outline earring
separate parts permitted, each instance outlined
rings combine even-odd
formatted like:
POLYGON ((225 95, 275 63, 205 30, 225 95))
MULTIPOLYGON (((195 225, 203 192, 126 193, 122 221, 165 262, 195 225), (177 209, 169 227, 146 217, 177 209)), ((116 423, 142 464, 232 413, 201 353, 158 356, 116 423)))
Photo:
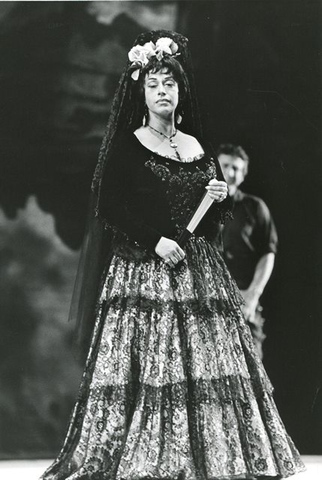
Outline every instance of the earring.
POLYGON ((142 121, 142 125, 145 126, 146 126, 146 125, 148 122, 148 110, 146 104, 144 108, 144 113, 142 121))
POLYGON ((176 120, 177 124, 180 124, 182 121, 182 116, 179 114, 177 114, 176 120))

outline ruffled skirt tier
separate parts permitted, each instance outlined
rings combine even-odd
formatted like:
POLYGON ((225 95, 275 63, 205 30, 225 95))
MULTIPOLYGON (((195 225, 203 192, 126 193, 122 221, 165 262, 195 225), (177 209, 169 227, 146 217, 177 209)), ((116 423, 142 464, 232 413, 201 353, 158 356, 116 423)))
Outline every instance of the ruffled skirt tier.
POLYGON ((220 254, 203 238, 192 238, 186 248, 186 259, 173 270, 156 257, 139 258, 121 250, 114 254, 105 274, 97 308, 97 317, 90 350, 78 398, 71 419, 64 445, 57 459, 42 478, 48 480, 136 480, 151 479, 170 480, 251 479, 264 476, 273 477, 287 477, 304 469, 299 455, 284 427, 272 398, 272 386, 256 353, 250 332, 240 310, 241 300, 239 292, 229 275, 220 254))

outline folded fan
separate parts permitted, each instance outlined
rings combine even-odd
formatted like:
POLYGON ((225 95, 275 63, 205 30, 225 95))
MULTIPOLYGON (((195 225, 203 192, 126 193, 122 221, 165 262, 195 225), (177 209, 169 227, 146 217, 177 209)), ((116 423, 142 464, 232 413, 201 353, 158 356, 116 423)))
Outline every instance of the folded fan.
POLYGON ((182 247, 184 246, 195 230, 206 213, 214 201, 207 192, 203 196, 198 206, 192 216, 186 228, 182 232, 178 240, 178 244, 182 247))

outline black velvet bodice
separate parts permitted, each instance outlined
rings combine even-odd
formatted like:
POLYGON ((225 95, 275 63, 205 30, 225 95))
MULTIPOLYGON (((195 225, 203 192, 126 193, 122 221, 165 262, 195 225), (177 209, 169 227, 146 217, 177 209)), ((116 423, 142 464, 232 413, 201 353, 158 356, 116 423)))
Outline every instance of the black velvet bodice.
MULTIPOLYGON (((218 162, 204 146, 205 156, 189 162, 180 162, 157 154, 144 147, 133 134, 128 134, 120 139, 115 147, 107 164, 103 179, 100 203, 100 215, 108 225, 124 233, 134 242, 149 249, 154 249, 161 236, 176 239, 187 225, 190 218, 205 192, 205 188, 211 179, 216 178, 221 181, 223 177, 218 162)), ((216 226, 224 217, 229 205, 229 199, 219 204, 214 204, 205 216, 195 233, 198 236, 204 236, 210 239, 215 236, 216 226)))

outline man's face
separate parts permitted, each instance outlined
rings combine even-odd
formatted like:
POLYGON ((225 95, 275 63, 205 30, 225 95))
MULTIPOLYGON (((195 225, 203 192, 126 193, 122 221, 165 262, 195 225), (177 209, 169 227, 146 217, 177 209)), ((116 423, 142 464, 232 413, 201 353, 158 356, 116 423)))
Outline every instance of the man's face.
POLYGON ((244 181, 246 174, 246 166, 245 162, 242 158, 238 157, 234 157, 230 155, 226 154, 220 154, 218 157, 225 179, 228 185, 229 193, 232 197, 234 195, 239 185, 244 181))

